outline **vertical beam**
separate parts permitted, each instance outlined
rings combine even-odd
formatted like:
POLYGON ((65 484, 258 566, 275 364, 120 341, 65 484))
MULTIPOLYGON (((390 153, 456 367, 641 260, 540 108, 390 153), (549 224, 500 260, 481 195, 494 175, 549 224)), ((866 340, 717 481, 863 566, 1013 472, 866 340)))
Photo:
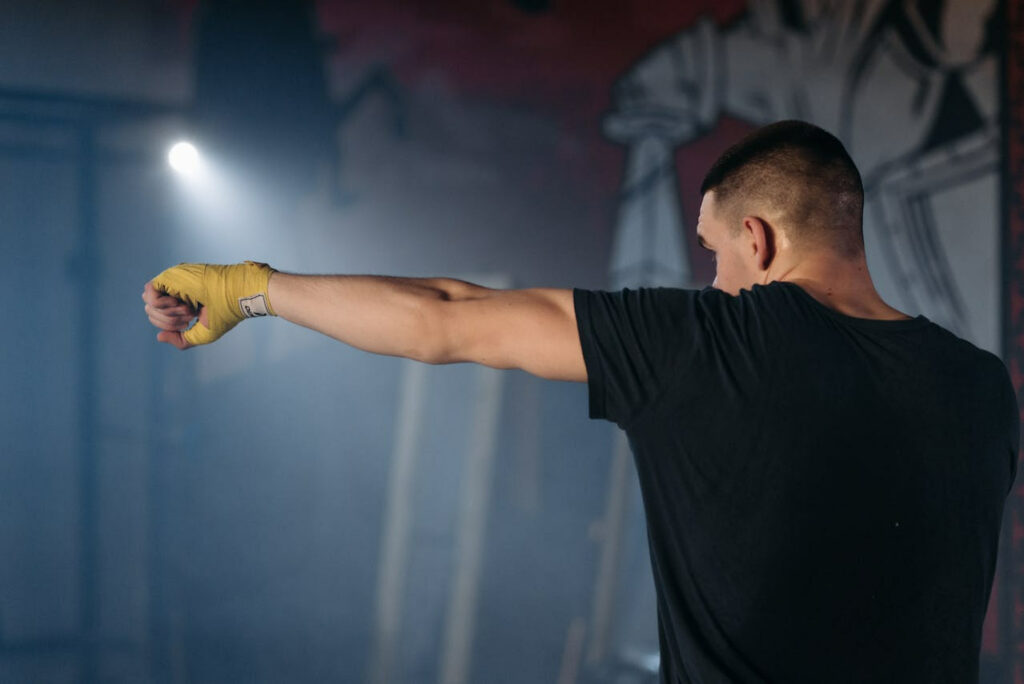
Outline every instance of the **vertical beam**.
MULTIPOLYGON (((174 684, 188 681, 188 655, 185 649, 187 607, 183 594, 180 571, 183 535, 187 533, 180 516, 184 476, 194 465, 186 455, 197 453, 201 410, 194 398, 200 396, 195 362, 201 357, 187 355, 179 358, 166 344, 148 344, 150 397, 147 412, 148 431, 146 459, 147 479, 146 496, 147 512, 146 531, 148 583, 147 596, 148 627, 144 644, 150 684, 174 684)), ((153 238, 150 242, 152 260, 158 264, 168 261, 173 255, 172 245, 181 233, 181 218, 173 218, 169 206, 162 205, 154 210, 153 238)))
POLYGON ((169 495, 167 491, 171 484, 167 466, 169 451, 165 446, 166 431, 163 426, 168 414, 167 403, 164 399, 165 353, 159 344, 150 344, 147 349, 150 389, 147 410, 147 546, 148 585, 147 589, 148 609, 147 657, 151 684, 167 684, 170 680, 167 620, 169 605, 167 588, 169 548, 167 531, 168 527, 169 495))
POLYGON ((488 514, 493 466, 495 457, 503 380, 503 372, 482 366, 477 369, 478 384, 469 444, 466 456, 455 555, 456 571, 447 616, 439 681, 443 684, 462 684, 467 681, 470 670, 472 644, 488 514))
POLYGON ((86 684, 97 681, 97 611, 96 588, 97 566, 96 557, 98 546, 97 507, 96 418, 98 402, 97 363, 97 312, 98 288, 97 279, 102 272, 97 241, 97 170, 95 130, 90 123, 80 125, 78 133, 79 153, 77 168, 78 202, 77 248, 69 263, 69 271, 79 296, 77 301, 79 366, 77 393, 77 428, 79 436, 78 463, 80 517, 78 530, 80 562, 79 587, 79 630, 80 681, 86 684))
POLYGON ((387 494, 383 536, 378 564, 373 640, 368 681, 372 684, 385 684, 390 680, 400 628, 411 522, 414 476, 426 394, 428 365, 406 360, 401 387, 401 396, 396 429, 397 437, 393 453, 387 494))
POLYGON ((583 618, 577 617, 570 623, 567 633, 563 655, 556 684, 576 684, 579 673, 579 667, 582 655, 584 641, 586 633, 586 623, 583 618))
POLYGON ((592 665, 602 662, 606 656, 611 636, 611 627, 615 603, 629 500, 631 479, 629 466, 632 458, 626 433, 616 428, 605 512, 600 529, 601 551, 592 606, 592 635, 586 661, 592 665))

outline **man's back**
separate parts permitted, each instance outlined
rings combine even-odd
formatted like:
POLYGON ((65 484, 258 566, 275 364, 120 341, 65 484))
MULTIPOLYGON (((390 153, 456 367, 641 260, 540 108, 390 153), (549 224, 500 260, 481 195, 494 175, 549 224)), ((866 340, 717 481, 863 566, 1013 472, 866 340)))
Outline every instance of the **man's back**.
POLYGON ((921 318, 899 321, 855 320, 824 307, 795 284, 776 282, 731 296, 718 291, 648 290, 607 293, 576 292, 576 313, 591 386, 591 417, 610 418, 628 430, 645 500, 659 611, 663 682, 976 681, 981 630, 994 570, 1003 505, 1015 471, 1018 427, 1016 402, 1002 362, 921 318))

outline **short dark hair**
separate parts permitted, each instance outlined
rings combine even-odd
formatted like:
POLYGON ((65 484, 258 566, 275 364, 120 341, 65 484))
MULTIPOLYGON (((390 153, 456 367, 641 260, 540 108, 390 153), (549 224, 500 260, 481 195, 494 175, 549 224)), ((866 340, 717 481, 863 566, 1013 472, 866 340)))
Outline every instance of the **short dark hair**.
POLYGON ((726 213, 742 211, 743 215, 757 215, 759 211, 772 210, 782 217, 793 245, 829 247, 849 256, 863 252, 863 184, 858 170, 841 142, 827 131, 806 122, 791 120, 777 122, 756 130, 725 151, 711 167, 701 184, 701 195, 714 190, 716 206, 726 213))

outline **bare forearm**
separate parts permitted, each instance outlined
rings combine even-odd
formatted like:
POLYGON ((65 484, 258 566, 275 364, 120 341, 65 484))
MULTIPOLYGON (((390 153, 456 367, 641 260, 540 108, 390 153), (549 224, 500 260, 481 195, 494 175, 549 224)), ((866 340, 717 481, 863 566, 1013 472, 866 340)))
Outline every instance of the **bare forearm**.
POLYGON ((473 298, 487 292, 487 288, 452 279, 403 278, 379 276, 299 275, 278 272, 271 275, 269 286, 269 297, 276 314, 292 322, 317 331, 357 348, 371 352, 431 362, 437 362, 444 336, 438 311, 442 302, 473 298))

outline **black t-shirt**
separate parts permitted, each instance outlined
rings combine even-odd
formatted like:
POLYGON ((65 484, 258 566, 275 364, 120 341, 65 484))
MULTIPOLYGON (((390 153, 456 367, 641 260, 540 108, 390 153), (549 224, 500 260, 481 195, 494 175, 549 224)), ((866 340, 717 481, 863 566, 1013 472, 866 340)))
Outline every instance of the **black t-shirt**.
POLYGON ((894 322, 852 318, 823 306, 796 284, 775 282, 732 296, 711 288, 700 291, 662 288, 602 292, 574 290, 575 307, 589 382, 590 416, 615 421, 629 436, 642 489, 657 598, 662 683, 775 682, 790 684, 805 682, 977 682, 981 633, 995 566, 1003 506, 1016 472, 1019 427, 1016 397, 1003 362, 922 317, 894 322))

